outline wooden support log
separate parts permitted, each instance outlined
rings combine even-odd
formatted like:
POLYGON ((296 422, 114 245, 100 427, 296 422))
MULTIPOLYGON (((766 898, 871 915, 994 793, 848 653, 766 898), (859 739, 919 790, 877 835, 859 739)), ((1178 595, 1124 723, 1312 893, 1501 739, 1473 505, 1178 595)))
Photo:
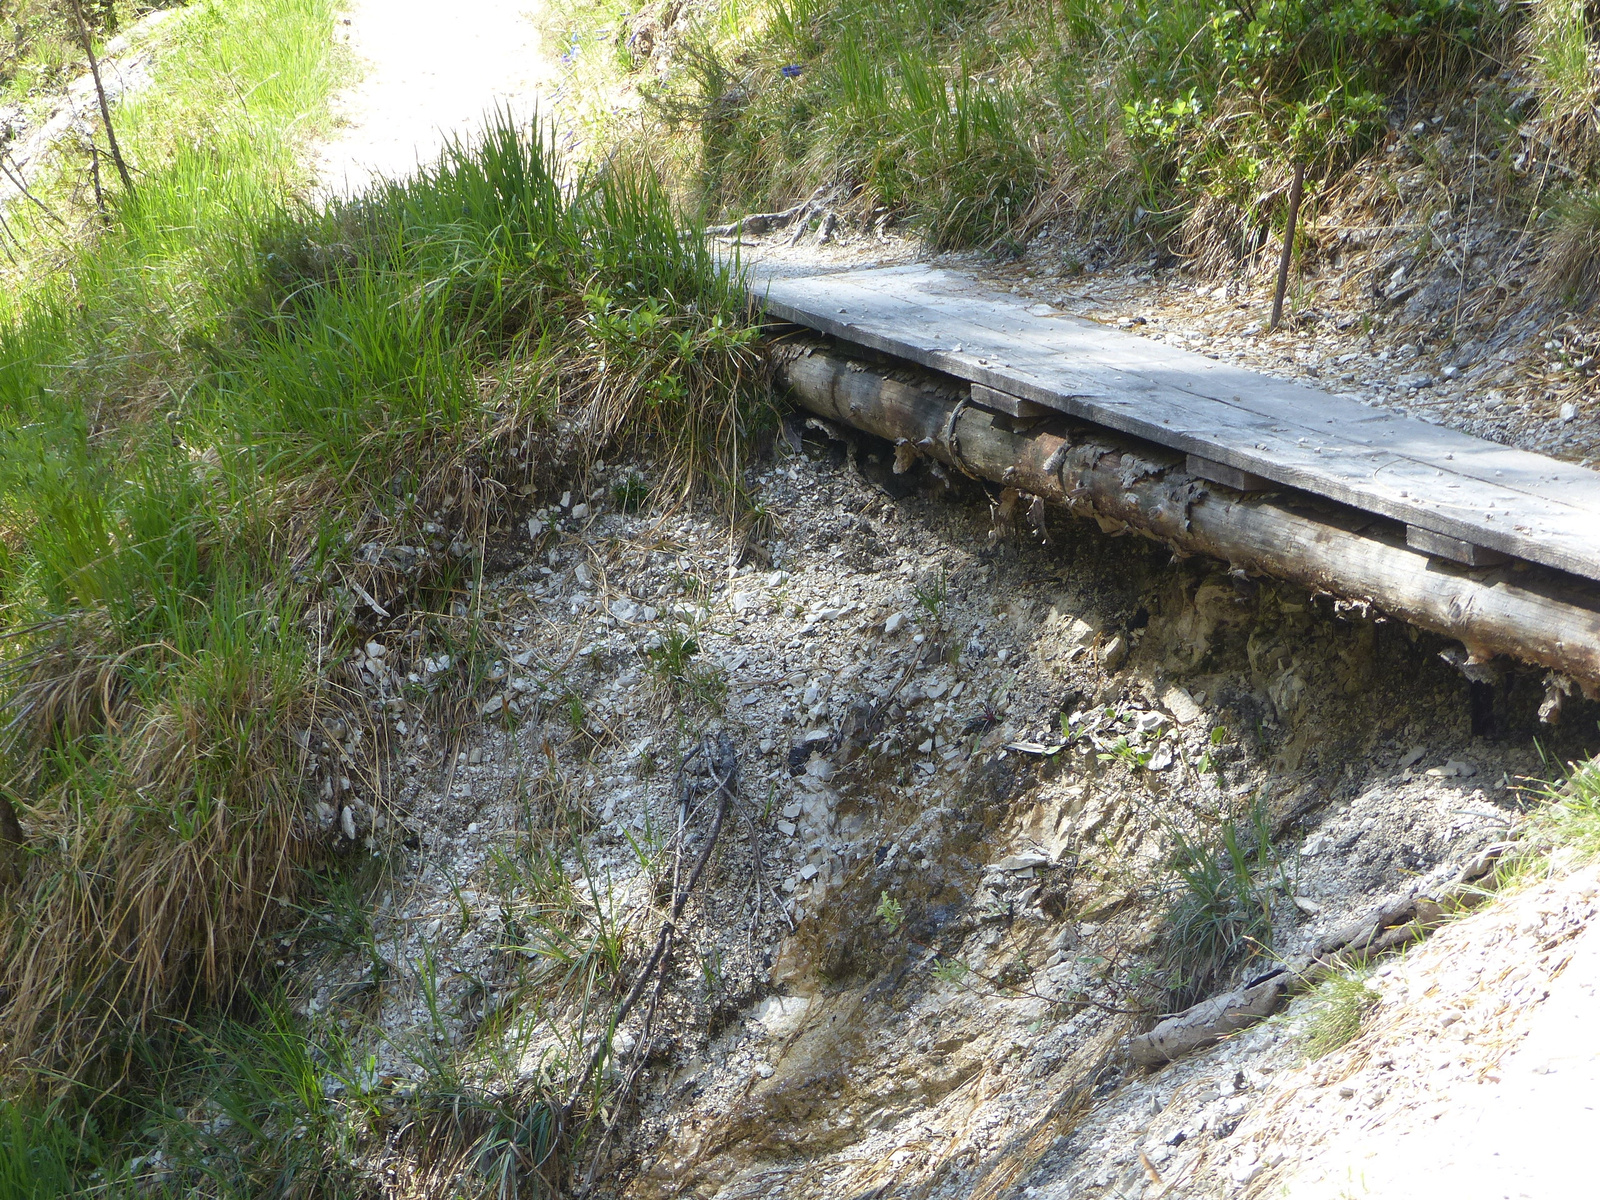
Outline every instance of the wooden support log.
POLYGON ((1071 437, 1064 422, 1017 432, 1006 417, 940 394, 938 388, 893 380, 818 343, 784 347, 779 373, 801 405, 815 413, 918 451, 972 476, 1013 487, 1097 519, 1103 528, 1138 532, 1187 554, 1204 554, 1249 571, 1285 578, 1310 590, 1372 605, 1397 618, 1462 642, 1475 663, 1504 654, 1600 688, 1600 596, 1594 586, 1540 567, 1473 569, 1408 548, 1398 527, 1387 540, 1365 514, 1310 514, 1291 507, 1289 498, 1251 498, 1189 475, 1177 453, 1100 430, 1071 437))

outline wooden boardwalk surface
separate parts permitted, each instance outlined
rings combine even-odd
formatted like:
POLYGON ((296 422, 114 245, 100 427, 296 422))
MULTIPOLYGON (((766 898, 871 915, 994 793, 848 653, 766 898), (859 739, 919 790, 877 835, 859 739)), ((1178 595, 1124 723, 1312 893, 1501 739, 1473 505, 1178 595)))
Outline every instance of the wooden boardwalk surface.
POLYGON ((914 265, 795 277, 764 277, 757 266, 751 289, 776 319, 809 327, 849 343, 883 352, 1243 472, 1406 523, 1413 545, 1470 563, 1479 547, 1600 581, 1600 472, 1508 447, 1295 383, 1280 380, 1026 303, 952 271, 914 265))

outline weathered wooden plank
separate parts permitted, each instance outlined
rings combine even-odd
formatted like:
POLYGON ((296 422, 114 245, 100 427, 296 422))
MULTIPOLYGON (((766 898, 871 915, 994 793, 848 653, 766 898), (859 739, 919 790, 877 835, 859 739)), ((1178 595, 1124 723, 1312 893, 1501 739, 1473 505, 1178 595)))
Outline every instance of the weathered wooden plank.
POLYGON ((1506 555, 1465 541, 1409 525, 1405 528, 1407 546, 1435 557, 1439 557, 1468 566, 1485 567, 1503 564, 1508 560, 1506 555))
POLYGON ((1190 453, 1185 461, 1188 473, 1211 482, 1220 484, 1241 492, 1257 492, 1269 490, 1272 486, 1271 481, 1261 476, 1190 453))
POLYGON ((1600 473, 1492 443, 1291 382, 1273 379, 1076 318, 1032 314, 1015 297, 984 290, 956 273, 914 266, 769 281, 764 286, 770 313, 864 346, 1284 485, 1339 501, 1456 540, 1600 580, 1600 473))
POLYGON ((1064 437, 1061 430, 1044 427, 1020 433, 1008 427, 1011 418, 969 405, 962 407, 914 383, 887 378, 835 352, 795 354, 780 365, 780 376, 803 406, 831 421, 841 422, 954 464, 984 478, 1010 484, 1074 511, 1151 536, 1185 553, 1196 553, 1293 581, 1315 591, 1373 603, 1391 615, 1460 641, 1479 662, 1503 653, 1600 686, 1600 591, 1588 582, 1525 564, 1485 571, 1460 566, 1409 548, 1366 517, 1330 505, 1293 503, 1286 496, 1248 497, 1196 489, 1178 456, 1135 446, 1112 434, 1064 437), (1130 475, 1129 460, 1141 463, 1130 475))
POLYGON ((1015 418, 1028 418, 1046 415, 1056 411, 1043 405, 979 383, 972 383, 970 392, 971 402, 1015 418))

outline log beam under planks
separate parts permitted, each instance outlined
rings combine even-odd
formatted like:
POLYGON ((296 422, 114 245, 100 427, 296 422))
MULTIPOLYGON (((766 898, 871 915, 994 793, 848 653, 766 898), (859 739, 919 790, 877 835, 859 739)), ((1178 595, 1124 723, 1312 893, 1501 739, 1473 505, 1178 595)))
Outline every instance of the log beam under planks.
POLYGON ((1592 695, 1600 692, 1600 588, 1559 571, 1520 562, 1487 568, 1458 565, 1406 545, 1406 526, 1288 491, 1244 494, 1188 472, 1184 455, 1057 416, 1018 418, 973 402, 963 381, 855 360, 829 342, 807 341, 778 345, 779 376, 799 403, 812 413, 880 437, 964 473, 1064 506, 1109 530, 1134 532, 1164 543, 1183 554, 1204 554, 1248 571, 1286 579, 1315 592, 1371 605, 1395 618, 1463 642, 1472 663, 1506 655, 1569 677, 1592 695))

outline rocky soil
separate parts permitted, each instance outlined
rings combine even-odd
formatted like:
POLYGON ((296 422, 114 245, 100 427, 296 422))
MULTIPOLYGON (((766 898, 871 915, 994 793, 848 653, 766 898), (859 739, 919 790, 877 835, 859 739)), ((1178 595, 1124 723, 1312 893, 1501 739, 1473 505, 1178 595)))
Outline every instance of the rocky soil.
MULTIPOLYGON (((1518 779, 1534 771, 1538 677, 1511 673, 1474 731, 1472 693, 1431 638, 1078 523, 1007 523, 983 491, 926 474, 893 475, 889 447, 794 423, 747 479, 762 522, 732 526, 712 510, 634 511, 640 467, 612 466, 532 512, 515 538, 483 555, 443 534, 418 554, 463 555, 483 581, 455 610, 461 652, 417 654, 403 624, 378 633, 349 670, 397 769, 374 780, 351 779, 339 757, 361 758, 354 730, 322 731, 326 836, 377 857, 386 879, 359 950, 334 955, 299 944, 303 1010, 371 1049, 373 1091, 426 1089, 444 1051, 463 1072, 524 1090, 561 1075, 637 971, 710 814, 702 739, 724 734, 738 758, 738 800, 701 888, 690 902, 664 986, 618 1030, 613 1079, 632 1074, 635 1102, 619 1107, 599 1190, 626 1196, 998 1195, 1235 1195, 1301 1156, 1270 1121, 1334 1068, 1308 1066, 1295 1012, 1149 1077, 1126 1064, 1125 1039, 1174 1004, 1260 974, 1378 902, 1434 887, 1519 819, 1518 779), (1270 916, 1270 934, 1207 977, 1183 978, 1172 914, 1195 897, 1174 868, 1187 844, 1210 863, 1230 836, 1246 847, 1248 896, 1270 916)), ((1572 720, 1555 752, 1576 753, 1587 721, 1572 720)))

